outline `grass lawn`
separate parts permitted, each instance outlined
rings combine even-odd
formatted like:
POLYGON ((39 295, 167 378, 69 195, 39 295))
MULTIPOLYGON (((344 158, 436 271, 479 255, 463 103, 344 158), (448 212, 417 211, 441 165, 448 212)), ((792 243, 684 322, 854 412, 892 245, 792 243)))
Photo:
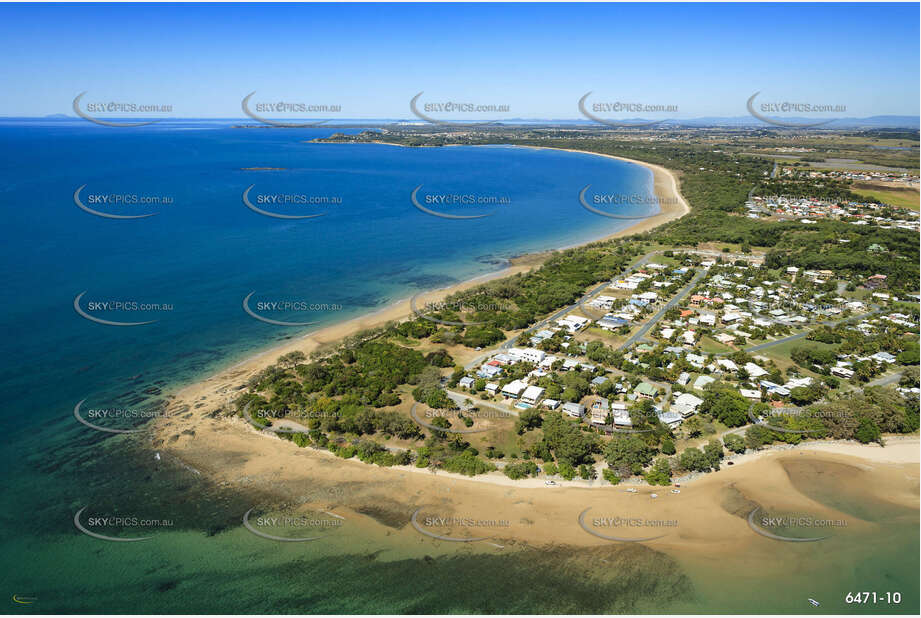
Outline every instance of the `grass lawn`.
POLYGON ((733 352, 735 350, 708 337, 703 337, 699 343, 700 348, 704 354, 709 354, 729 352, 733 352))
POLYGON ((875 187, 871 189, 852 189, 853 192, 865 197, 871 198, 896 207, 905 208, 915 211, 919 211, 919 190, 907 188, 893 189, 875 187))

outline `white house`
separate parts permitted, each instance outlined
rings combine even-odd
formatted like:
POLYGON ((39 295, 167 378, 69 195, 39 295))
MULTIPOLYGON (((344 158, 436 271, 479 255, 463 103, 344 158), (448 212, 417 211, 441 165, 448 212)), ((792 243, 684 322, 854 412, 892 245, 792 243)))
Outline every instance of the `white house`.
POLYGON ((760 400, 761 396, 761 392, 759 390, 751 389, 739 389, 742 396, 752 400, 760 400))
POLYGON ((744 365, 744 368, 751 378, 758 378, 768 374, 768 372, 759 366, 751 362, 749 362, 744 365))
POLYGON ((527 404, 536 405, 542 396, 545 390, 544 388, 536 386, 528 386, 521 395, 521 401, 527 404))
POLYGON ((466 389, 471 389, 474 384, 474 379, 471 377, 464 377, 459 380, 459 386, 466 389))
POLYGON ((508 351, 508 355, 516 362, 528 362, 538 364, 546 357, 546 353, 540 350, 533 348, 512 348, 508 351))
POLYGON ((567 402, 562 405, 562 411, 568 415, 575 418, 581 418, 585 412, 585 408, 582 404, 578 403, 567 402))
POLYGON ((689 393, 682 393, 676 398, 674 403, 671 407, 671 411, 685 418, 695 413, 697 409, 703 402, 703 400, 689 393))
POLYGON ((516 379, 503 387, 501 393, 507 397, 517 399, 528 386, 527 384, 519 379, 516 379))

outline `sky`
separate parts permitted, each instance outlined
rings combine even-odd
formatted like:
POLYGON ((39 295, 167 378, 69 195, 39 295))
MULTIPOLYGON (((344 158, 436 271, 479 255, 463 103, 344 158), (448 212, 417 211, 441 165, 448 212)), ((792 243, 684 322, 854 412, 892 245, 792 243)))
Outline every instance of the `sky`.
MULTIPOLYGON (((758 102, 792 102, 846 106, 837 116, 919 115, 919 4, 659 4, 118 4, 0 4, 0 39, 2 46, 0 116, 40 116, 59 113, 72 114, 72 99, 86 90, 84 101, 172 105, 167 117, 241 118, 241 98, 255 90, 251 105, 276 101, 341 106, 336 118, 412 118, 409 99, 423 91, 418 104, 446 102, 509 106, 509 113, 455 115, 467 119, 542 118, 580 118, 577 102, 591 90, 589 103, 620 102, 677 106, 667 117, 747 116, 746 99, 760 90, 758 102)), ((663 113, 611 113, 598 116, 663 118, 663 113)))

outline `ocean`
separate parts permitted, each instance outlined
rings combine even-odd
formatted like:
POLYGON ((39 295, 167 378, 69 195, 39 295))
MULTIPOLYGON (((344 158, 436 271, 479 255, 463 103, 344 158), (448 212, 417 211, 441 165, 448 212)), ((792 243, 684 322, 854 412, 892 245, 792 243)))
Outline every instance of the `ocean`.
MULTIPOLYGON (((2 260, 6 301, 0 310, 4 336, 0 366, 3 400, 2 580, 11 613, 592 613, 679 611, 794 611, 808 586, 797 588, 796 605, 776 593, 785 580, 775 578, 742 590, 736 576, 690 564, 643 545, 574 551, 564 546, 523 547, 500 554, 453 547, 433 556, 424 549, 387 546, 387 539, 359 536, 340 543, 272 543, 243 529, 239 516, 269 491, 256 485, 244 492, 213 484, 177 462, 156 460, 141 435, 94 431, 74 419, 74 407, 150 411, 172 391, 290 338, 378 309, 413 294, 495 271, 516 255, 577 244, 616 232, 633 223, 590 213, 578 199, 587 184, 592 194, 630 196, 616 213, 635 216, 657 212, 650 172, 644 167, 590 155, 506 147, 403 148, 381 145, 308 143, 335 129, 235 129, 225 122, 178 122, 134 128, 103 128, 83 121, 0 121, 0 190, 5 218, 2 260), (85 506, 89 512, 160 520, 146 542, 107 542, 79 533, 73 519, 85 506)), ((862 504, 859 516, 891 523, 884 536, 869 536, 845 555, 870 565, 854 573, 828 566, 821 574, 822 589, 887 582, 917 604, 916 556, 898 559, 902 539, 917 547, 917 513, 862 504)), ((850 496, 809 482, 815 470, 793 470, 808 496, 850 496)), ((145 418, 95 419, 109 429, 133 429, 145 418)))

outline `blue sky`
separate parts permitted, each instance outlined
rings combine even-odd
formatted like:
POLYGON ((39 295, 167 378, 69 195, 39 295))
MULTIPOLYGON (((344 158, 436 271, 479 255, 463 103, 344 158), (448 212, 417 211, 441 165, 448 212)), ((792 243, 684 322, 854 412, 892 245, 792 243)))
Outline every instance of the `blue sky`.
POLYGON ((512 111, 495 117, 577 118, 577 99, 593 90, 592 101, 677 105, 679 111, 668 117, 745 116, 745 99, 760 89, 764 100, 847 105, 846 116, 919 113, 919 4, 908 4, 465 4, 381 4, 0 5, 0 39, 3 43, 1 116, 34 116, 70 112, 74 96, 88 90, 86 100, 171 104, 177 117, 241 117, 240 100, 249 92, 258 91, 253 100, 342 105, 341 118, 410 118, 409 98, 424 90, 423 102, 447 101, 508 105, 512 111))

